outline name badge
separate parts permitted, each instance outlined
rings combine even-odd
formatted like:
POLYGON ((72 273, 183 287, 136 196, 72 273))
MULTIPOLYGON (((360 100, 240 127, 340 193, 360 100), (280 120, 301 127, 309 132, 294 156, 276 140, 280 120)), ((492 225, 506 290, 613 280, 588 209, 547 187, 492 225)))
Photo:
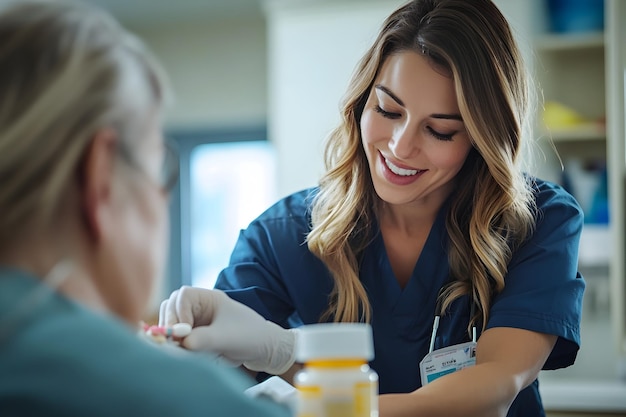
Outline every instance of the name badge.
POLYGON ((476 361, 476 343, 472 341, 455 345, 444 348, 428 353, 420 363, 421 379, 422 387, 440 377, 457 371, 467 367, 475 365, 476 361))

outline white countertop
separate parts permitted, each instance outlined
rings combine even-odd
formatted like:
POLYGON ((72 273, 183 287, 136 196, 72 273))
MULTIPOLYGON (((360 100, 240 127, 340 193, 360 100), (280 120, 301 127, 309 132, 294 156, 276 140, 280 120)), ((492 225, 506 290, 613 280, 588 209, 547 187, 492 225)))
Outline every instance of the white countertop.
POLYGON ((539 388, 543 401, 544 408, 549 411, 581 411, 604 412, 626 412, 626 382, 615 381, 591 380, 590 381, 573 379, 571 380, 540 380, 539 388))

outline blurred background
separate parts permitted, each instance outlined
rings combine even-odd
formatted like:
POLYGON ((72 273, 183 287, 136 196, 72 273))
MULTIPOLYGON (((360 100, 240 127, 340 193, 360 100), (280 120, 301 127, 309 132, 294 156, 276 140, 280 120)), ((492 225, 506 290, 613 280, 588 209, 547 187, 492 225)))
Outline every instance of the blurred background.
MULTIPOLYGON (((166 113, 166 135, 179 146, 181 158, 181 180, 171 199, 172 238, 167 281, 154 299, 156 303, 182 284, 212 287, 219 270, 225 266, 240 230, 279 198, 294 191, 315 185, 322 170, 322 142, 338 121, 340 101, 356 63, 373 40, 384 18, 404 1, 383 0, 87 0, 111 11, 123 24, 146 42, 169 72, 176 100, 166 113)), ((624 261, 626 232, 624 222, 626 155, 624 148, 624 81, 626 62, 626 0, 495 0, 513 26, 541 99, 534 124, 535 149, 526 156, 529 171, 565 186, 579 201, 587 215, 580 253, 580 269, 587 280, 581 347, 577 364, 564 370, 546 372, 540 377, 544 401, 552 416, 579 415, 626 415, 626 298, 624 261)))

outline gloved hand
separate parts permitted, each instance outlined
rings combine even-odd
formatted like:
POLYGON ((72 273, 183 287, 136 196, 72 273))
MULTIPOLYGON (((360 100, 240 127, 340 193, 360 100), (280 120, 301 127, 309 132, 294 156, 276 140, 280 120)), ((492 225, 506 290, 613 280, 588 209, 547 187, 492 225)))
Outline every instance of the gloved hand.
POLYGON ((208 351, 217 353, 236 366, 243 364, 247 368, 253 371, 261 371, 276 375, 284 374, 295 362, 296 329, 284 329, 276 324, 265 319, 249 307, 230 298, 221 291, 184 286, 174 291, 169 298, 161 303, 159 321, 160 326, 169 326, 179 322, 191 324, 193 328, 190 334, 182 340, 182 346, 195 351, 208 351))

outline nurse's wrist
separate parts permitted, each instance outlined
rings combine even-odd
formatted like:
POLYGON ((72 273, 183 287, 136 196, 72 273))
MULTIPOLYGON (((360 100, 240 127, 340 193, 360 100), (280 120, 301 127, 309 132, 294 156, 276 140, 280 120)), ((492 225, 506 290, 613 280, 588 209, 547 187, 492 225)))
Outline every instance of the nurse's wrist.
POLYGON ((264 351, 262 358, 243 362, 243 365, 251 371, 264 372, 274 375, 281 375, 288 372, 295 362, 295 351, 299 330, 295 329, 285 329, 270 321, 266 321, 267 327, 265 334, 266 336, 265 340, 259 341, 259 350, 264 351))

